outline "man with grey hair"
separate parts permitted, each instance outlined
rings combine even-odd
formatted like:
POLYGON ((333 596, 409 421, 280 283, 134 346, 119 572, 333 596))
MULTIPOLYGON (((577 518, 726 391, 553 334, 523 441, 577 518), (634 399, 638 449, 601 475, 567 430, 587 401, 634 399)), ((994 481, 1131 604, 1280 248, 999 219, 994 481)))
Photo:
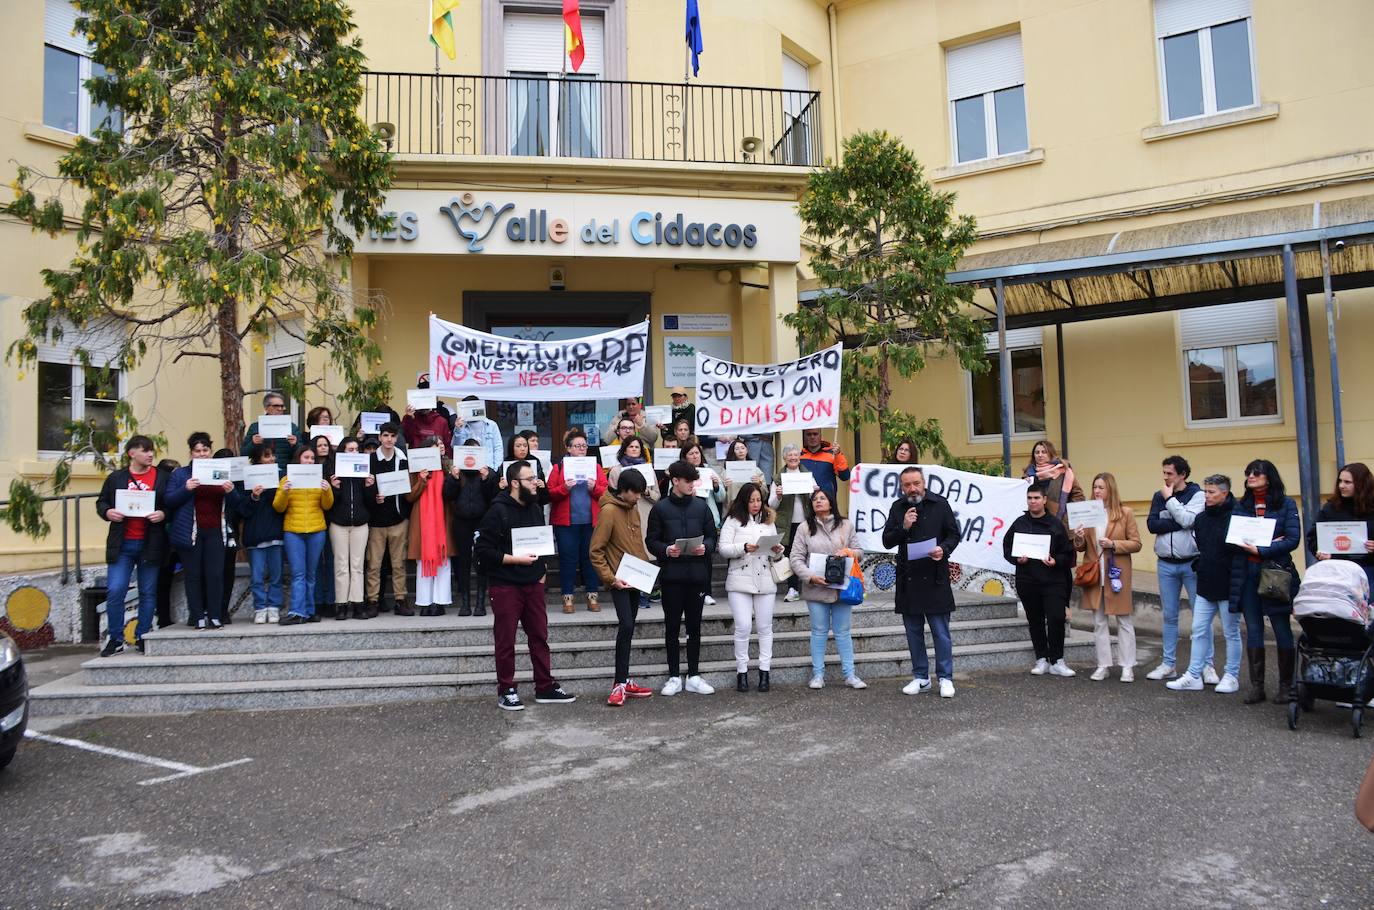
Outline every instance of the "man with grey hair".
POLYGON ((1228 602, 1230 595, 1231 548, 1226 544, 1226 537, 1235 500, 1230 491, 1230 478, 1221 474, 1213 474, 1205 479, 1203 486, 1205 501, 1203 511, 1193 520, 1192 531, 1198 553, 1197 570, 1197 594, 1193 607, 1192 644, 1189 668, 1179 677, 1165 684, 1173 691, 1195 691, 1204 689, 1203 668, 1210 662, 1213 650, 1212 623, 1215 616, 1220 615, 1226 644, 1226 663, 1224 673, 1214 691, 1226 695, 1238 691, 1242 646, 1240 634, 1240 613, 1232 611, 1228 602))
MULTIPOLYGON (((280 475, 284 476, 300 434, 300 428, 292 420, 290 436, 272 440, 276 461, 280 475)), ((269 391, 263 397, 263 410, 267 416, 285 415, 287 403, 283 394, 276 391, 269 391)), ((258 423, 255 419, 247 428, 241 449, 241 454, 251 456, 256 448, 265 442, 259 431, 258 423)))

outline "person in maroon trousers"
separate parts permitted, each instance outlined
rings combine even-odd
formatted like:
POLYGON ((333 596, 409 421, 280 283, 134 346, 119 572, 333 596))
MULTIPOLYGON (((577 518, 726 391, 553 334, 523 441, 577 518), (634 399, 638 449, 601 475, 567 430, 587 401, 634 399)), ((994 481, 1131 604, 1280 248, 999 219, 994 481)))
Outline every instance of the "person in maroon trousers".
POLYGON ((493 620, 494 646, 500 708, 512 711, 524 710, 515 681, 515 650, 517 626, 523 627, 528 644, 535 684, 535 701, 544 705, 575 702, 575 696, 565 692, 552 675, 545 596, 546 569, 543 557, 526 552, 517 552, 512 545, 513 529, 544 526, 544 517, 533 470, 527 462, 512 462, 506 472, 507 490, 495 498, 478 528, 474 541, 474 557, 488 578, 493 620))

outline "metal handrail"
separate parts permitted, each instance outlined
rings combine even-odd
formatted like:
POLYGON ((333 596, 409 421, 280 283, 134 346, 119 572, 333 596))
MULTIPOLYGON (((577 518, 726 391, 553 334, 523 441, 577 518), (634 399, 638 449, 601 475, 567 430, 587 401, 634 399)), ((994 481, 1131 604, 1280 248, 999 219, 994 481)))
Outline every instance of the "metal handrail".
MULTIPOLYGON (((69 554, 73 557, 75 578, 78 584, 84 581, 81 559, 81 499, 97 499, 100 493, 78 493, 40 497, 42 503, 60 502, 62 506, 61 522, 62 540, 62 570, 59 582, 64 585, 69 582, 72 570, 69 560, 69 554), (76 503, 71 513, 75 516, 72 522, 75 540, 75 546, 70 545, 73 534, 69 534, 68 502, 76 503)), ((3 499, 0 503, 0 511, 8 506, 11 502, 3 499)))
POLYGON ((824 163, 818 92, 739 86, 531 75, 491 76, 372 71, 364 74, 363 117, 382 134, 390 151, 403 155, 458 155, 671 161, 724 164, 768 163, 811 168, 824 163))

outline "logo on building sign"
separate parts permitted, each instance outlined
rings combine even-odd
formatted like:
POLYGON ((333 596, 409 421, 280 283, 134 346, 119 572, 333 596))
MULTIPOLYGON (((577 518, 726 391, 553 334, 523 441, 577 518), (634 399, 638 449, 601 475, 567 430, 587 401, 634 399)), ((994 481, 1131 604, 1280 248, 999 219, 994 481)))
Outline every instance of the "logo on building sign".
POLYGON ((625 238, 639 247, 665 246, 680 247, 750 249, 758 244, 758 232, 755 224, 690 221, 688 214, 641 211, 603 223, 594 218, 577 227, 547 209, 537 208, 516 212, 514 203, 478 202, 473 193, 464 193, 439 208, 467 244, 468 251, 480 254, 495 231, 503 230, 509 243, 560 246, 576 239, 586 246, 619 246, 625 238))

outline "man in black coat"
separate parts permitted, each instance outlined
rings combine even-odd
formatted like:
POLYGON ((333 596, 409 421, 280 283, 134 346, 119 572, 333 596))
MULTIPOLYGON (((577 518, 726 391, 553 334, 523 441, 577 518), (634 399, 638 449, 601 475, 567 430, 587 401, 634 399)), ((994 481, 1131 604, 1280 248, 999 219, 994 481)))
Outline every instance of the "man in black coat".
POLYGON ((669 678, 660 692, 666 696, 678 694, 684 688, 696 694, 712 694, 715 690, 699 675, 700 635, 704 599, 710 584, 711 554, 716 548, 717 532, 711 512, 702 498, 695 495, 695 484, 699 476, 697 468, 680 459, 671 465, 668 472, 671 488, 669 495, 655 504, 649 515, 645 544, 661 568, 659 577, 665 621, 665 643, 669 678), (685 682, 680 676, 679 649, 679 628, 684 615, 686 619, 688 672, 685 682), (704 541, 690 552, 683 552, 676 541, 701 537, 704 541))
POLYGON ((950 615, 955 608, 947 558, 960 543, 962 536, 951 507, 944 498, 927 491, 923 471, 915 466, 903 469, 900 479, 903 496, 892 505, 882 534, 883 546, 897 548, 895 611, 902 615, 913 665, 914 678, 902 691, 907 694, 918 694, 931 688, 923 625, 929 623, 936 653, 936 668, 941 696, 949 698, 954 696, 952 642, 949 629, 950 615))
POLYGON ((124 607, 131 578, 136 577, 138 588, 138 614, 135 635, 136 647, 143 652, 143 636, 150 630, 156 607, 159 571, 170 547, 166 528, 165 497, 168 475, 155 467, 153 442, 146 435, 134 435, 126 444, 127 467, 115 471, 105 479, 95 505, 99 518, 110 523, 106 541, 108 639, 101 652, 104 658, 124 651, 124 607), (119 510, 117 491, 153 492, 153 510, 144 517, 127 516, 119 510))
POLYGON ((1031 672, 1035 675, 1049 674, 1071 678, 1076 674, 1063 660, 1066 615, 1070 584, 1066 569, 1075 559, 1074 548, 1062 521, 1047 512, 1047 485, 1035 484, 1027 489, 1027 512, 1013 522, 1004 537, 1004 558, 1015 565, 1016 589, 1024 609, 1037 661, 1031 672), (1017 533, 1050 537, 1050 556, 1044 560, 1011 556, 1017 533))

